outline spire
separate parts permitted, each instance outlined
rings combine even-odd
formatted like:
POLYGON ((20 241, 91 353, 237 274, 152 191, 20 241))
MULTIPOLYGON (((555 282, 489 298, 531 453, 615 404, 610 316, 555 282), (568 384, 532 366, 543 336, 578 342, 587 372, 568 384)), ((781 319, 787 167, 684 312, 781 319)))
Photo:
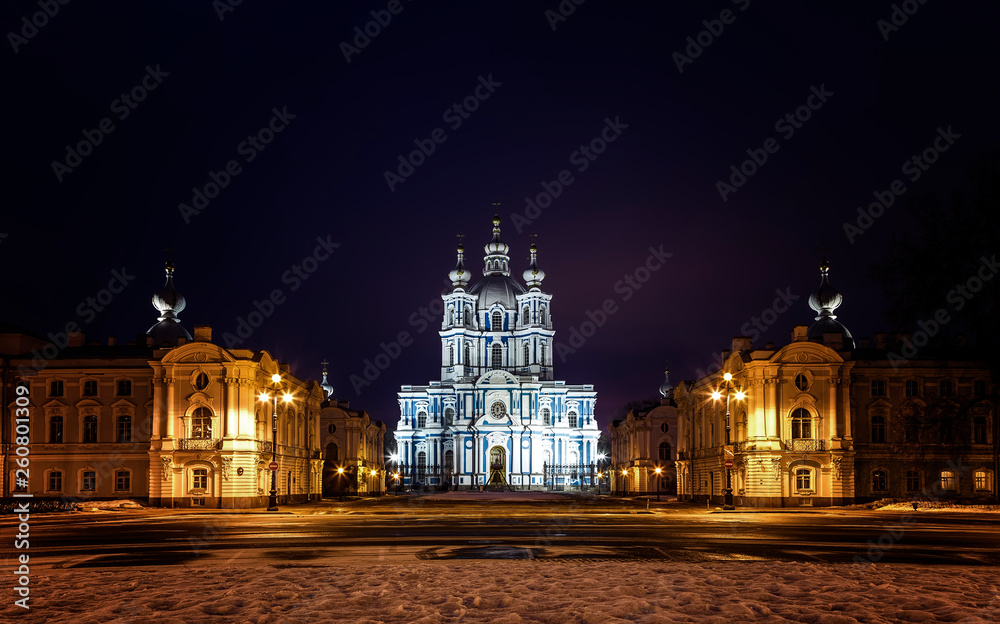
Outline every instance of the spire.
POLYGON ((164 286, 152 296, 152 306, 160 312, 159 320, 145 333, 153 337, 155 345, 163 344, 176 345, 178 338, 183 337, 187 340, 191 340, 191 335, 181 325, 177 315, 186 308, 186 299, 175 290, 172 280, 174 272, 174 265, 169 255, 165 265, 166 280, 164 286))
POLYGON ((820 265, 821 283, 817 291, 810 295, 808 303, 811 308, 819 314, 814 318, 816 322, 809 327, 807 335, 810 340, 823 341, 826 334, 833 333, 839 333, 843 335, 844 349, 854 349, 854 340, 849 330, 841 323, 837 321, 837 316, 833 313, 841 304, 843 300, 842 294, 829 283, 829 264, 825 256, 820 265))
MULTIPOLYGON (((500 219, 499 214, 495 214, 493 218, 493 235, 492 239, 485 247, 484 267, 483 272, 484 276, 493 275, 498 275, 509 276, 509 258, 508 254, 509 246, 500 239, 500 219)), ((498 201, 492 204, 495 208, 500 205, 498 201)))
POLYGON ((335 389, 328 382, 327 377, 328 373, 327 368, 329 362, 324 359, 321 363, 322 367, 322 380, 320 384, 324 391, 327 399, 331 398, 335 389))
POLYGON ((454 269, 448 274, 453 286, 457 290, 464 290, 470 280, 470 275, 464 264, 464 246, 462 243, 463 234, 458 234, 459 242, 457 249, 457 263, 454 269))
MULTIPOLYGON (((528 268, 523 273, 523 278, 530 290, 539 290, 541 283, 545 276, 545 272, 538 268, 537 263, 537 247, 533 239, 529 249, 530 253, 530 260, 528 268)), ((532 233, 531 238, 534 239, 536 235, 532 233)))
POLYGON ((664 371, 665 378, 659 389, 662 398, 668 398, 672 396, 673 390, 673 386, 669 378, 669 368, 664 371))

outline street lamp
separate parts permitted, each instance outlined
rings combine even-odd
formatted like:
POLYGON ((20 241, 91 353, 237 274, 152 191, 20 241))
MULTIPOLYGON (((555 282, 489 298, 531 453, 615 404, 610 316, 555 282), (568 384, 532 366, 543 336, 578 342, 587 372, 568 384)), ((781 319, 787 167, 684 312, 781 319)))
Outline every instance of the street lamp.
MULTIPOLYGON (((724 500, 723 509, 731 510, 735 509, 732 488, 732 476, 731 472, 733 463, 729 456, 733 455, 730 438, 730 422, 731 418, 730 405, 730 400, 732 396, 739 400, 743 400, 747 394, 737 388, 733 393, 734 386, 731 373, 727 372, 723 375, 726 403, 725 438, 724 457, 725 455, 726 488, 724 494, 724 500)), ((718 389, 711 394, 713 400, 717 401, 722 398, 722 394, 718 389)))
MULTIPOLYGON (((273 388, 272 431, 272 461, 270 466, 272 474, 271 485, 269 496, 269 503, 267 511, 278 511, 277 502, 277 491, 276 482, 277 466, 276 455, 277 445, 276 441, 277 433, 277 411, 278 393, 281 380, 280 374, 276 373, 271 376, 273 388)), ((262 392, 259 397, 262 402, 266 402, 272 398, 266 392, 262 392)), ((286 392, 283 396, 283 402, 288 403, 292 401, 292 395, 286 392)))
POLYGON ((627 484, 627 476, 628 472, 626 469, 622 469, 621 473, 622 475, 623 495, 627 495, 628 491, 627 484))
POLYGON ((660 502, 660 478, 662 471, 662 467, 656 467, 655 470, 657 485, 657 501, 660 502))

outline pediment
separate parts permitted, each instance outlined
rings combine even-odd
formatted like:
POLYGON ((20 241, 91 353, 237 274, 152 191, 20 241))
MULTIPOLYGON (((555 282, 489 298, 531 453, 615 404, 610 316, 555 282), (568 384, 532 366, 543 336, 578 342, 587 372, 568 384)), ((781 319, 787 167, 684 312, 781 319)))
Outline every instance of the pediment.
POLYGON ((486 385, 519 385, 519 379, 508 372, 501 370, 493 370, 483 374, 477 381, 475 386, 480 387, 486 385))
POLYGON ((171 349, 160 362, 165 364, 176 363, 197 363, 220 362, 236 362, 235 358, 227 351, 217 345, 206 342, 192 342, 171 349))
POLYGON ((844 363, 843 358, 835 351, 824 345, 813 342, 802 341, 791 343, 782 348, 771 356, 770 361, 783 364, 817 364, 844 363))

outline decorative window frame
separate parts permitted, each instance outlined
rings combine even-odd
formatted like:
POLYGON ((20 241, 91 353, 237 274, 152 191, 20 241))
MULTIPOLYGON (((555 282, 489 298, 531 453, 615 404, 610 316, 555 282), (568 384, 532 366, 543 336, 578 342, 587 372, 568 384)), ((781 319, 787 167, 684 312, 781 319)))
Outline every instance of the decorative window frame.
POLYGON ((66 482, 66 471, 57 467, 48 467, 43 472, 43 489, 46 494, 61 494, 65 492, 66 482), (50 489, 50 475, 53 473, 60 473, 60 489, 50 489))
POLYGON ((126 466, 122 465, 114 468, 111 474, 113 480, 112 482, 113 494, 130 494, 133 492, 134 480, 134 471, 126 466), (118 489, 118 473, 123 471, 128 473, 129 485, 128 489, 118 489))
POLYGON ((210 373, 202 367, 200 366, 192 371, 188 378, 189 384, 195 393, 205 393, 216 381, 210 373), (198 377, 203 374, 207 377, 207 383, 203 388, 199 388, 197 383, 198 377))
POLYGON ((43 384, 43 394, 46 399, 66 399, 66 388, 68 384, 67 380, 62 375, 55 375, 57 376, 50 377, 45 380, 43 384), (51 394, 51 382, 62 382, 62 394, 56 395, 51 394))
POLYGON ((130 398, 135 396, 136 384, 136 380, 128 376, 117 376, 113 378, 113 390, 114 388, 113 396, 117 398, 130 398), (129 388, 130 392, 127 394, 118 394, 119 382, 129 381, 129 388))
MULTIPOLYGON (((213 407, 211 403, 205 399, 204 395, 196 395, 191 398, 188 407, 182 417, 181 437, 187 439, 193 439, 193 417, 195 412, 200 408, 206 408, 211 415, 211 421, 212 437, 207 439, 217 439, 216 433, 219 431, 219 415, 213 407)), ((279 409, 278 430, 281 431, 281 402, 279 402, 279 409)))
POLYGON ((84 400, 88 399, 93 400, 97 400, 100 395, 100 378, 92 375, 86 375, 80 377, 78 381, 79 395, 80 399, 84 400), (84 394, 85 384, 88 382, 94 382, 96 385, 96 391, 94 395, 84 394))
POLYGON ((888 468, 880 464, 876 464, 869 472, 869 477, 868 481, 871 493, 874 494, 886 494, 891 491, 890 476, 891 472, 888 468), (884 488, 880 489, 875 489, 875 474, 879 472, 883 473, 885 478, 884 488))
POLYGON ((790 380, 791 388, 794 388, 793 392, 800 393, 809 393, 813 387, 815 380, 815 375, 808 368, 799 368, 792 373, 790 380), (798 389, 796 382, 800 374, 806 379, 806 389, 798 389))
MULTIPOLYGON (((79 495, 92 495, 96 496, 100 485, 98 477, 99 477, 99 471, 88 464, 77 469, 77 477, 76 490, 79 495), (84 490, 84 474, 87 472, 94 472, 94 490, 84 490)), ((64 491, 66 486, 64 483, 64 491)))

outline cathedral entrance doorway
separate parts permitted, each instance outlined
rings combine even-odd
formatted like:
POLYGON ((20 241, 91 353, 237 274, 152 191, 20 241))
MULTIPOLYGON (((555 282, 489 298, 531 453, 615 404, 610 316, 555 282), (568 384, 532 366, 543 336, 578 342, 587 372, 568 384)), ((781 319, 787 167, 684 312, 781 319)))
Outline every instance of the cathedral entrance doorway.
POLYGON ((497 487, 502 488, 508 485, 505 478, 506 458, 506 449, 500 446, 495 446, 490 449, 490 470, 487 482, 487 487, 497 487))

